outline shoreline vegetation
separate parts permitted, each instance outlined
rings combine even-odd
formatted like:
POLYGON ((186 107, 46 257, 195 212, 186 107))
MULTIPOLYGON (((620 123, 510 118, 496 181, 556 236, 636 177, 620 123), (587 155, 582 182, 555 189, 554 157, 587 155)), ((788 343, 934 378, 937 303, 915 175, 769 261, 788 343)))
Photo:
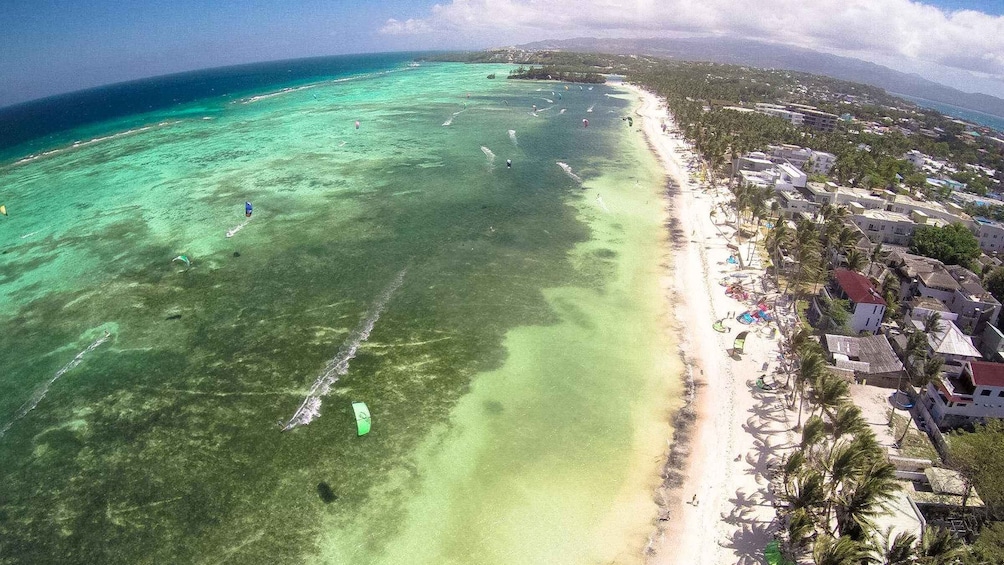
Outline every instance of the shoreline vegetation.
MULTIPOLYGON (((673 436, 658 471, 661 481, 654 494, 659 510, 645 553, 653 564, 760 562, 773 552, 772 563, 846 563, 870 559, 880 563, 982 563, 989 554, 986 543, 968 547, 944 529, 933 526, 917 531, 879 529, 875 521, 893 512, 887 505, 901 490, 885 457, 885 438, 877 439, 850 398, 847 384, 827 371, 820 347, 797 313, 798 300, 827 272, 823 267, 782 290, 767 269, 771 234, 757 241, 762 229, 744 230, 739 188, 729 176, 730 163, 740 155, 777 143, 795 143, 838 155, 832 176, 814 179, 868 188, 923 192, 926 198, 943 199, 948 195, 927 185, 923 176, 899 156, 909 149, 984 167, 1004 168, 1002 152, 986 150, 985 141, 964 132, 971 126, 889 95, 877 88, 810 75, 701 63, 683 63, 652 58, 502 50, 452 60, 554 65, 566 62, 575 73, 626 74, 625 88, 637 95, 636 114, 651 149, 665 167, 672 257, 668 274, 674 291, 668 305, 678 319, 684 388, 683 404, 673 416, 673 436), (831 133, 814 131, 742 109, 759 102, 775 103, 782 97, 789 103, 808 104, 839 115, 848 99, 859 117, 876 120, 888 115, 935 135, 912 135, 903 128, 886 133, 859 132, 844 124, 831 133), (735 317, 747 304, 725 295, 714 281, 731 281, 734 276, 753 289, 753 304, 768 304, 775 323, 757 327, 738 356, 729 347, 734 336, 735 317), (781 95, 792 82, 802 85, 803 96, 781 95), (899 554, 907 561, 889 561, 899 554)), ((990 180, 979 171, 964 174, 974 193, 985 192, 990 180)), ((542 69, 529 73, 521 66, 510 78, 547 79, 542 69)), ((990 539, 1000 531, 999 524, 984 529, 990 539)), ((762 209, 752 218, 772 217, 762 209)))

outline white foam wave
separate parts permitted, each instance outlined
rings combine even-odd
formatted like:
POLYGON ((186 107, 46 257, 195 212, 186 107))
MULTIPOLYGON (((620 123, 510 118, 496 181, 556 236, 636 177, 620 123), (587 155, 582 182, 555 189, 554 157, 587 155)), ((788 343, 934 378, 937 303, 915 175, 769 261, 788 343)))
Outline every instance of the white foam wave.
POLYGON ((508 130, 508 135, 513 145, 518 146, 517 136, 516 135, 516 131, 514 130, 508 130))
POLYGON ((442 125, 443 126, 450 126, 452 123, 454 118, 461 113, 466 112, 466 108, 453 113, 452 114, 442 125))
POLYGON ((567 109, 566 108, 562 108, 561 110, 560 108, 559 114, 563 114, 565 113, 567 109))
POLYGON ((541 98, 551 104, 553 104, 555 100, 544 97, 546 98, 541 98))
POLYGON ((251 217, 245 220, 245 221, 231 229, 226 232, 226 237, 231 238, 245 227, 251 221, 251 217))
POLYGON ((595 104, 592 105, 588 107, 590 108, 587 109, 587 113, 592 113, 595 106, 595 104))
POLYGON ((565 173, 571 178, 580 184, 584 181, 579 176, 574 173, 569 165, 565 163, 561 162, 557 162, 557 165, 562 168, 565 173))
POLYGON ((111 335, 106 331, 104 335, 92 342, 89 346, 79 353, 68 363, 61 368, 46 382, 35 390, 31 398, 22 405, 17 412, 14 418, 0 429, 0 436, 1 438, 12 426, 16 422, 24 417, 38 405, 45 396, 54 382, 81 363, 85 355, 92 351, 110 339, 111 335))
POLYGON ((323 396, 327 395, 343 374, 347 374, 350 360, 354 358, 361 344, 367 340, 380 316, 396 291, 403 283, 407 269, 403 269, 392 281, 377 298, 364 319, 349 335, 338 351, 312 385, 303 401, 295 413, 282 427, 283 432, 299 426, 308 424, 320 415, 323 396))
POLYGON ((496 155, 488 148, 484 146, 481 146, 481 149, 485 155, 487 159, 489 166, 493 166, 496 155))

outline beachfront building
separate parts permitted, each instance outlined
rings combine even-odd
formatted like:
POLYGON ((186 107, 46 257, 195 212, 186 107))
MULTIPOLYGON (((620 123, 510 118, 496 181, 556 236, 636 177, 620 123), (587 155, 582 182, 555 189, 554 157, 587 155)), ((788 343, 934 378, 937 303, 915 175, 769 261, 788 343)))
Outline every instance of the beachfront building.
POLYGON ((808 200, 798 192, 794 191, 781 191, 776 194, 777 201, 781 208, 782 213, 785 217, 790 218, 801 216, 812 218, 818 213, 819 205, 808 200))
POLYGON ((807 171, 811 173, 828 174, 836 162, 836 156, 831 153, 814 150, 791 144, 769 145, 767 153, 774 162, 787 162, 799 169, 807 171))
POLYGON ((966 214, 961 206, 951 202, 944 204, 938 202, 917 200, 905 195, 891 195, 886 209, 893 212, 904 214, 909 216, 916 212, 927 218, 936 218, 948 223, 960 223, 972 229, 972 219, 966 214))
POLYGON ((792 125, 799 126, 803 125, 804 115, 800 112, 789 110, 784 106, 775 104, 763 103, 755 103, 755 111, 759 113, 776 117, 783 119, 791 123, 792 125))
POLYGON ((857 337, 825 334, 825 346, 830 355, 831 361, 836 368, 851 371, 858 382, 880 387, 895 388, 901 383, 906 374, 904 367, 884 334, 880 334, 857 337))
POLYGON ((905 246, 910 244, 917 222, 904 214, 877 209, 862 209, 859 204, 851 207, 851 214, 850 219, 872 242, 905 246))
POLYGON ((806 126, 818 130, 826 132, 831 132, 835 131, 839 116, 814 109, 803 109, 799 108, 799 111, 802 115, 802 123, 806 126))
POLYGON ((981 249, 987 253, 998 253, 1004 250, 1004 223, 984 217, 973 217, 974 228, 974 232, 981 249))
MULTIPOLYGON (((982 359, 980 352, 973 344, 972 339, 963 333, 953 321, 941 321, 937 329, 927 333, 928 345, 927 356, 938 355, 944 359, 942 370, 942 375, 955 376, 961 374, 966 363, 982 359)), ((909 320, 916 331, 923 331, 924 321, 920 320, 909 320)))
MULTIPOLYGON (((857 272, 842 268, 834 270, 832 281, 828 288, 824 287, 821 291, 822 295, 828 300, 834 298, 845 299, 849 302, 850 316, 848 323, 848 329, 857 334, 862 333, 874 334, 880 327, 886 308, 886 302, 875 289, 869 279, 857 272)), ((822 310, 819 305, 818 300, 814 300, 812 307, 814 317, 819 318, 822 314, 822 310)))
MULTIPOLYGON (((927 298, 940 301, 954 317, 942 315, 942 319, 954 321, 968 335, 978 335, 982 333, 986 324, 996 325, 1001 311, 1001 303, 984 288, 976 274, 958 265, 946 266, 938 260, 916 255, 900 253, 893 260, 895 271, 901 278, 901 297, 907 300, 908 305, 914 298, 927 298)), ((919 314, 910 317, 919 319, 938 309, 929 299, 925 303, 919 314)))
POLYGON ((1004 418, 1004 364, 973 360, 965 363, 962 370, 959 374, 930 383, 927 388, 927 407, 939 428, 952 428, 991 418, 1004 418))
POLYGON ((860 188, 841 186, 832 183, 808 182, 805 186, 805 191, 809 199, 819 204, 828 203, 833 206, 846 206, 852 203, 857 203, 866 209, 885 209, 888 201, 881 194, 883 193, 860 188))

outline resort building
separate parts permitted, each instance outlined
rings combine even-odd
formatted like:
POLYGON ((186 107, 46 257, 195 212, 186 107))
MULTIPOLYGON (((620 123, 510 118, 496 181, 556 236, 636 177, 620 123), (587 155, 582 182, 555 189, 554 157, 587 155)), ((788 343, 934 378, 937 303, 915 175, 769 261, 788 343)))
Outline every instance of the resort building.
POLYGON ((836 162, 836 156, 831 153, 813 150, 790 144, 770 145, 767 152, 775 162, 787 162, 799 169, 813 173, 828 174, 836 162))
MULTIPOLYGON (((835 298, 848 300, 851 316, 848 322, 848 329, 855 333, 875 333, 880 327, 886 308, 886 302, 874 288, 869 279, 858 273, 847 269, 836 269, 833 274, 833 283, 831 287, 835 298)), ((818 316, 821 312, 818 304, 815 300, 813 306, 818 316)), ((830 299, 830 292, 825 288, 821 291, 830 299)))
POLYGON ((996 253, 1004 250, 1004 224, 995 220, 983 217, 973 217, 974 227, 974 233, 981 248, 984 252, 991 253, 996 253))
POLYGON ((906 246, 911 242, 917 223, 904 214, 882 210, 857 208, 852 206, 851 220, 872 242, 906 246))
POLYGON ((825 132, 831 132, 835 131, 839 116, 829 113, 812 109, 801 109, 800 112, 802 115, 802 123, 806 126, 825 132))
POLYGON ((810 199, 818 204, 828 203, 834 206, 845 206, 856 202, 866 209, 885 209, 888 203, 886 199, 870 190, 852 187, 839 186, 833 183, 808 182, 805 188, 810 199))
POLYGON ((757 112, 763 114, 780 118, 785 120, 796 126, 803 126, 804 115, 800 112, 792 111, 783 106, 774 104, 762 103, 757 103, 755 106, 757 112))
MULTIPOLYGON (((908 305, 917 298, 928 298, 940 301, 954 317, 942 314, 942 320, 951 320, 968 335, 981 335, 986 324, 996 325, 1001 311, 1001 303, 983 287, 978 276, 964 267, 955 265, 946 267, 943 263, 935 259, 905 253, 898 254, 894 261, 897 273, 901 278, 901 297, 908 300, 908 305)), ((922 308, 921 312, 925 315, 939 309, 928 299, 920 303, 922 308)), ((919 319, 922 315, 914 315, 919 319)))
POLYGON ((920 201, 905 195, 892 195, 886 209, 893 212, 909 215, 918 212, 928 218, 936 218, 948 223, 961 223, 968 227, 972 226, 971 218, 966 214, 961 206, 950 202, 946 204, 932 201, 920 201))
POLYGON ((1004 418, 1004 364, 981 361, 968 361, 958 375, 930 383, 927 388, 927 407, 939 428, 950 428, 985 420, 989 418, 1004 418))

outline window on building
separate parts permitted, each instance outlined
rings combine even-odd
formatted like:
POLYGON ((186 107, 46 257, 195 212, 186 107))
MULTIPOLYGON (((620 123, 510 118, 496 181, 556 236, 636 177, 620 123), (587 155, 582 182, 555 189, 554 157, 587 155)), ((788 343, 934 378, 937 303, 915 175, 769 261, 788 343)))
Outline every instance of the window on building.
POLYGON ((990 396, 991 392, 990 390, 985 389, 980 392, 981 397, 982 396, 990 396))
POLYGON ((1004 398, 1004 390, 1003 390, 998 393, 998 397, 1000 397, 1004 398))

